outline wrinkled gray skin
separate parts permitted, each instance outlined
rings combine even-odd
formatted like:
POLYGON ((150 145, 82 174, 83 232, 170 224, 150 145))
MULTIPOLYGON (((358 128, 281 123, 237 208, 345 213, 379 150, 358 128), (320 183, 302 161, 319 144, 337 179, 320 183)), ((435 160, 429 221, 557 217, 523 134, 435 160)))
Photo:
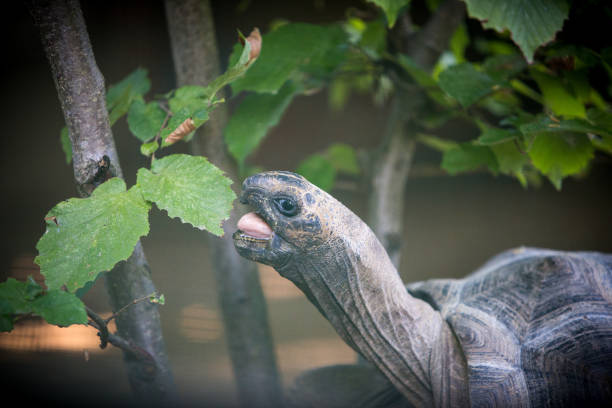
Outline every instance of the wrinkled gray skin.
POLYGON ((241 201, 251 205, 274 231, 269 239, 254 239, 239 231, 234 234, 235 247, 243 257, 272 266, 297 286, 330 322, 343 340, 377 368, 339 367, 319 370, 298 380, 298 386, 315 388, 312 393, 301 389, 302 397, 311 400, 301 405, 344 406, 515 406, 520 407, 571 406, 579 402, 608 402, 612 395, 612 256, 594 253, 572 253, 520 248, 497 256, 475 273, 462 280, 432 280, 405 287, 382 246, 366 224, 339 202, 298 175, 286 172, 266 172, 251 177, 244 181, 241 201), (318 388, 340 387, 342 379, 363 385, 363 378, 371 378, 371 388, 360 385, 342 401, 332 402, 318 388), (295 214, 284 214, 278 200, 295 202, 295 214))

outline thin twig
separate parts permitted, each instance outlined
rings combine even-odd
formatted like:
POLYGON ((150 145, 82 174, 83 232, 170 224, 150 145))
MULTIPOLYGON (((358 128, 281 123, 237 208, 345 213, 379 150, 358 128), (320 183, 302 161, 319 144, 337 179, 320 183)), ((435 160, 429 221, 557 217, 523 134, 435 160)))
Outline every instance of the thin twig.
POLYGON ((108 319, 104 319, 87 306, 85 306, 87 314, 90 319, 89 324, 97 330, 100 338, 100 348, 104 349, 109 343, 147 364, 150 371, 154 372, 158 368, 155 361, 151 354, 144 349, 133 344, 124 338, 109 332, 107 324, 108 319))
POLYGON ((157 292, 154 292, 150 294, 133 300, 129 303, 124 306, 117 311, 112 314, 111 316, 104 320, 105 324, 107 324, 128 308, 134 305, 143 301, 148 300, 157 295, 157 292))

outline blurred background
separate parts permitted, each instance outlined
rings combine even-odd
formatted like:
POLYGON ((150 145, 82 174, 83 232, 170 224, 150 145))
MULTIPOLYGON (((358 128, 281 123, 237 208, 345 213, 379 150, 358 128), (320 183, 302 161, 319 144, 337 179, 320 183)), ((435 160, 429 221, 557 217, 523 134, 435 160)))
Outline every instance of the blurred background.
MULTIPOLYGON (((466 276, 498 251, 522 245, 562 249, 612 252, 612 162, 605 158, 597 160, 589 173, 580 180, 567 179, 558 193, 546 180, 539 189, 524 189, 513 179, 481 173, 454 177, 426 170, 439 165, 439 154, 419 146, 414 170, 408 184, 401 275, 406 282, 433 278, 466 276)), ((1 280, 35 273, 36 243, 44 231, 44 216, 57 202, 76 196, 71 166, 66 165, 59 141, 59 132, 64 123, 50 71, 40 44, 40 38, 23 3, 11 2, 4 5, 1 41, 4 58, 2 113, 3 132, 0 164, 2 239, 0 254, 1 280)), ((166 303, 161 309, 163 329, 175 381, 184 400, 198 405, 235 406, 237 399, 217 304, 215 284, 204 234, 153 209, 150 235, 142 240, 157 289, 165 295, 166 303)), ((6 395, 20 389, 23 402, 34 395, 67 405, 130 403, 131 396, 120 352, 112 347, 100 351, 95 330, 84 326, 59 328, 34 319, 22 322, 9 334, 0 334, 0 362, 5 379, 0 384, 6 395)), ((176 86, 162 1, 84 1, 82 6, 98 65, 110 85, 140 66, 149 69, 153 93, 164 93, 176 86)), ((297 98, 250 162, 268 169, 295 170, 295 165, 308 154, 323 150, 334 140, 365 149, 374 146, 385 124, 386 110, 375 107, 369 96, 353 96, 346 108, 338 112, 330 111, 325 91, 314 96, 297 98)), ((355 362, 356 354, 343 343, 330 326, 300 292, 270 269, 262 267, 260 271, 283 382, 288 384, 302 371, 324 365, 355 362)), ((296 2, 278 1, 212 1, 221 59, 225 63, 237 38, 236 29, 248 34, 254 26, 265 32, 275 18, 319 23, 341 20, 347 6, 366 7, 362 2, 316 0, 296 2)), ((139 152, 140 142, 130 135, 124 118, 113 129, 128 187, 135 182, 136 169, 147 164, 139 152)), ((348 183, 341 183, 332 193, 358 214, 366 217, 368 196, 348 183)), ((85 303, 102 315, 111 314, 103 284, 99 283, 84 298, 85 303)), ((172 152, 188 152, 188 146, 179 142, 172 152)), ((458 123, 447 130, 454 133, 465 131, 458 123)))

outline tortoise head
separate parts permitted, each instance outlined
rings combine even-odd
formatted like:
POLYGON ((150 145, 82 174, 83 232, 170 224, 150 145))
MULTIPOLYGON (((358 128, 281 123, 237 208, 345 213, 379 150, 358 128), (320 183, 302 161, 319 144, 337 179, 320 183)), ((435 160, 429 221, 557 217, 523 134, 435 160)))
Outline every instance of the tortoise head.
POLYGON ((243 257, 278 268, 286 267, 298 254, 314 254, 334 237, 335 225, 342 214, 338 214, 344 207, 331 196, 309 182, 301 176, 290 172, 275 171, 261 173, 247 178, 243 183, 240 199, 242 203, 250 205, 254 211, 242 217, 238 224, 238 229, 233 235, 235 247, 243 257))

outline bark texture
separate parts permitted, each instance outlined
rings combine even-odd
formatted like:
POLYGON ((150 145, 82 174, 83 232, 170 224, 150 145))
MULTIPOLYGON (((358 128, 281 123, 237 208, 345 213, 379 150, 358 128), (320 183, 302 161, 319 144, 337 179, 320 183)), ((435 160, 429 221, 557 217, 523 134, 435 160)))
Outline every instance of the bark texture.
MULTIPOLYGON (((123 177, 109 123, 105 100, 105 89, 104 80, 96 64, 79 3, 74 0, 29 0, 27 4, 35 23, 39 28, 45 52, 48 58, 72 144, 74 176, 81 196, 87 196, 101 183, 112 176, 123 177)), ((117 316, 117 334, 139 352, 123 352, 130 383, 138 401, 156 406, 169 404, 175 399, 175 388, 165 348, 157 306, 146 302, 141 302, 117 316)), ((107 290, 114 310, 118 310, 133 300, 150 294, 156 290, 150 276, 150 270, 139 242, 129 259, 116 265, 105 277, 107 290)))
MULTIPOLYGON (((426 97, 418 87, 397 86, 388 123, 388 128, 380 150, 373 158, 370 176, 371 196, 369 210, 369 224, 386 249, 395 267, 399 269, 403 228, 403 213, 405 189, 416 145, 414 136, 419 126, 413 121, 426 97)), ((447 0, 436 11, 420 31, 414 33, 407 15, 402 16, 393 32, 392 42, 424 69, 431 70, 464 16, 464 4, 456 0, 447 0)))
MULTIPOLYGON (((224 223, 225 235, 221 238, 209 236, 208 241, 217 283, 219 301, 222 312, 229 350, 241 404, 251 407, 276 407, 282 404, 282 396, 280 382, 268 320, 266 303, 260 285, 256 264, 241 257, 235 251, 232 234, 240 214, 246 211, 239 203, 233 209, 230 219, 224 223)), ((201 0, 166 0, 166 10, 174 63, 178 86, 187 85, 206 85, 220 74, 217 45, 210 2, 201 0)), ((193 153, 203 155, 220 168, 233 180, 239 180, 237 168, 225 149, 223 130, 227 121, 227 111, 225 105, 221 105, 212 113, 209 121, 198 130, 193 140, 193 153)), ((236 193, 241 186, 235 184, 236 193)))

